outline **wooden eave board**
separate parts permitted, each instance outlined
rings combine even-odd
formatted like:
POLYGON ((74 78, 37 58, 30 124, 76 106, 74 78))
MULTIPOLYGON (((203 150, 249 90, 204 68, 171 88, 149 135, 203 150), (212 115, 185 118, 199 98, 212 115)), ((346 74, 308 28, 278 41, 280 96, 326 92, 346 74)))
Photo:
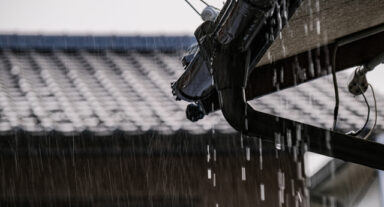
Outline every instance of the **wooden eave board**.
POLYGON ((292 17, 279 36, 261 59, 257 66, 268 64, 278 60, 298 54, 314 48, 334 42, 337 39, 362 30, 384 23, 384 0, 305 0, 292 17))

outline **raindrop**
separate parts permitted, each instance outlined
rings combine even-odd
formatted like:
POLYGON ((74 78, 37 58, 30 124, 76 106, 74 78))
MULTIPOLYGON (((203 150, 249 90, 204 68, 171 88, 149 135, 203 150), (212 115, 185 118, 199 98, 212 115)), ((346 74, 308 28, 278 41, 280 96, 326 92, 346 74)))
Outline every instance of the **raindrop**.
POLYGON ((292 147, 292 139, 291 130, 289 129, 288 128, 286 133, 287 141, 287 145, 289 149, 292 147))
POLYGON ((335 162, 333 159, 330 163, 331 174, 331 178, 334 179, 335 178, 335 174, 336 170, 335 162))
POLYGON ((210 147, 211 146, 207 145, 207 162, 209 162, 211 158, 210 153, 210 147))
POLYGON ((308 145, 309 144, 305 143, 303 145, 303 153, 306 153, 308 150, 308 145))
POLYGON ((308 36, 308 25, 306 24, 304 24, 304 32, 305 36, 308 36))
POLYGON ((275 37, 274 38, 273 31, 272 29, 270 36, 269 34, 269 39, 272 43, 273 42, 275 37))
POLYGON ((278 173, 278 180, 279 188, 284 189, 285 189, 285 174, 279 170, 278 173))
POLYGON ((297 146, 294 146, 293 149, 293 154, 294 162, 297 162, 298 156, 298 151, 297 146))
POLYGON ((248 131, 248 118, 245 118, 244 122, 245 121, 244 125, 245 123, 244 129, 245 127, 245 131, 248 131))
POLYGON ((278 27, 278 31, 281 31, 282 29, 282 22, 281 13, 279 12, 277 12, 277 17, 278 27))
POLYGON ((302 201, 301 195, 299 191, 297 191, 297 196, 295 198, 295 206, 298 207, 301 205, 299 204, 303 202, 302 201))
POLYGON ((281 150, 281 137, 280 133, 275 133, 275 147, 277 150, 281 150))
POLYGON ((301 162, 297 162, 297 176, 299 180, 303 180, 302 170, 302 166, 301 162))
POLYGON ((283 17, 285 21, 288 21, 288 14, 286 13, 288 13, 286 4, 286 0, 283 0, 282 3, 282 7, 283 7, 282 11, 283 13, 283 17))
POLYGON ((248 147, 246 147, 246 160, 249 161, 250 161, 250 148, 248 147))
POLYGON ((320 4, 319 0, 317 0, 316 3, 316 11, 319 12, 320 12, 320 4))
POLYGON ((284 191, 280 189, 278 195, 279 193, 279 203, 282 204, 284 203, 284 191))
POLYGON ((213 187, 216 187, 216 173, 213 173, 213 187))
POLYGON ((285 177, 284 173, 279 170, 278 172, 278 176, 279 192, 279 201, 281 204, 284 203, 284 198, 285 182, 285 177))
POLYGON ((331 65, 327 65, 329 66, 325 68, 329 69, 327 70, 327 74, 331 74, 332 72, 332 66, 331 65))
POLYGON ((309 197, 310 195, 309 189, 306 187, 304 189, 304 193, 305 197, 309 197))
POLYGON ((316 61, 315 59, 316 64, 316 68, 317 74, 320 74, 321 72, 321 63, 319 57, 316 57, 316 61))
POLYGON ((208 179, 211 179, 212 177, 212 173, 211 169, 208 169, 208 179))
POLYGON ((326 137, 325 136, 326 140, 326 146, 328 151, 331 151, 331 136, 329 131, 327 131, 325 135, 326 137))
POLYGON ((273 86, 276 87, 277 83, 277 72, 275 68, 273 74, 273 80, 272 78, 273 84, 273 86))
POLYGON ((262 149, 262 141, 263 140, 259 139, 259 162, 260 170, 264 169, 263 168, 263 164, 262 149))
POLYGON ((297 196, 299 203, 302 203, 302 197, 300 191, 297 191, 297 196))
POLYGON ((314 77, 315 75, 314 68, 314 64, 312 60, 312 56, 310 50, 308 53, 309 69, 308 67, 309 71, 309 73, 310 77, 314 77))
POLYGON ((246 179, 246 170, 244 166, 242 166, 242 181, 245 181, 246 179))
POLYGON ((320 35, 320 31, 321 33, 320 28, 320 21, 318 18, 316 21, 316 30, 318 35, 320 35))
POLYGON ((260 195, 261 201, 264 201, 265 199, 265 189, 264 184, 260 184, 260 195))
POLYGON ((301 128, 302 128, 301 124, 297 124, 296 127, 296 138, 297 142, 301 141, 301 134, 302 136, 301 132, 301 128))
POLYGON ((284 83, 284 68, 281 68, 280 73, 280 82, 283 83, 284 83))

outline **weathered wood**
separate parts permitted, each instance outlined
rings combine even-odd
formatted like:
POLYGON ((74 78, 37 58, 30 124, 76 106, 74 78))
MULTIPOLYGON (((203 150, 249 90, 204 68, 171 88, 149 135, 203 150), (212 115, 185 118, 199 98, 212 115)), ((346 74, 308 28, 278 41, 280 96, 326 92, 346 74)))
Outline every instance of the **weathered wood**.
POLYGON ((384 0, 308 0, 303 2, 281 33, 281 39, 278 37, 258 64, 260 66, 313 49, 333 42, 338 38, 378 25, 384 23, 384 0))
MULTIPOLYGON (((247 99, 249 100, 300 84, 330 74, 335 50, 335 44, 331 43, 320 47, 278 60, 270 64, 263 65, 256 68, 250 75, 248 79, 247 91, 247 99)), ((335 65, 336 71, 344 70, 357 65, 361 65, 369 61, 384 51, 384 31, 377 33, 338 47, 335 60, 335 65)), ((375 27, 368 30, 376 31, 375 27)), ((380 29, 383 24, 379 25, 380 29)))

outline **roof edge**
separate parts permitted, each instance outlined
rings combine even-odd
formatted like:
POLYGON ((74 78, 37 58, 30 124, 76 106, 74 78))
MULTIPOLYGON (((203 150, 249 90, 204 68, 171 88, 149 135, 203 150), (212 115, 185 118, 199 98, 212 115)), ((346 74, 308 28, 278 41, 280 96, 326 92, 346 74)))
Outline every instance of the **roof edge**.
POLYGON ((197 41, 193 36, 88 36, 90 35, 85 36, 77 35, 73 36, 63 35, 8 35, 4 34, 0 36, 0 49, 81 49, 98 50, 102 49, 123 50, 178 50, 185 49, 197 41))

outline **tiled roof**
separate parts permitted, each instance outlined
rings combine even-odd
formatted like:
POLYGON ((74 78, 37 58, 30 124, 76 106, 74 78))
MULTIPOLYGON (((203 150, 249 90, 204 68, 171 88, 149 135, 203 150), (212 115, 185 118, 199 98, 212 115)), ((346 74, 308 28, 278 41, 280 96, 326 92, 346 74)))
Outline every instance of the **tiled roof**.
MULTIPOLYGON (((140 48, 146 52, 132 48, 122 52, 122 48, 103 48, 98 47, 93 51, 87 51, 87 47, 73 48, 69 51, 59 47, 54 49, 36 50, 32 48, 20 48, 16 50, 9 50, 15 47, 3 47, 0 52, 0 133, 5 134, 20 130, 38 134, 55 131, 65 134, 74 134, 89 131, 96 135, 110 135, 117 131, 133 134, 140 134, 148 132, 154 132, 162 134, 173 134, 179 132, 185 132, 195 134, 204 134, 214 132, 225 134, 234 132, 219 112, 214 113, 195 123, 188 121, 185 116, 185 108, 188 103, 175 101, 171 94, 170 83, 178 78, 183 71, 180 61, 182 52, 179 47, 172 50, 166 47, 167 52, 157 49, 140 48)), ((252 105, 259 110, 315 125, 325 127, 330 127, 332 120, 332 112, 334 102, 332 84, 328 79, 321 79, 301 86, 283 91, 251 101, 252 105)), ((346 129, 357 129, 364 124, 366 109, 361 97, 356 101, 341 87, 340 127, 346 129)), ((339 78, 344 81, 347 73, 341 73, 339 78)), ((379 105, 379 113, 382 113, 383 105, 379 105)), ((342 81, 339 86, 344 86, 342 81)))
POLYGON ((216 113, 197 123, 192 123, 185 118, 185 111, 186 103, 175 101, 171 94, 170 82, 178 77, 183 71, 179 63, 179 53, 162 53, 158 52, 146 53, 133 52, 125 53, 119 53, 107 51, 100 53, 92 53, 84 51, 68 52, 58 51, 42 52, 26 51, 22 52, 2 51, 0 55, 0 103, 1 109, 0 132, 7 132, 19 128, 31 132, 45 132, 54 130, 65 133, 81 132, 86 130, 99 134, 107 134, 117 130, 137 134, 154 131, 164 134, 170 134, 180 131, 201 134, 211 131, 213 125, 218 132, 226 133, 232 130, 226 122, 216 113))

